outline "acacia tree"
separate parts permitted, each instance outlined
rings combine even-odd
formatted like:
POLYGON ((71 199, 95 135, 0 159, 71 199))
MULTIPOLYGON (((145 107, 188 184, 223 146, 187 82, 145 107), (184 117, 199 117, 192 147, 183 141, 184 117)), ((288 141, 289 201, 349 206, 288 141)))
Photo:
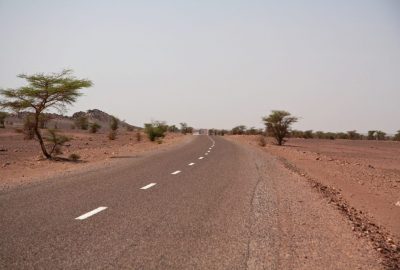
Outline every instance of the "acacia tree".
POLYGON ((293 116, 288 112, 284 111, 274 110, 268 117, 264 117, 263 120, 265 123, 267 131, 267 133, 275 138, 278 145, 282 145, 285 141, 285 137, 287 137, 288 136, 290 132, 290 128, 292 124, 298 121, 298 118, 293 116))
POLYGON ((40 144, 41 149, 44 155, 47 159, 51 159, 52 155, 46 148, 39 126, 39 122, 43 112, 48 109, 54 108, 60 111, 64 111, 67 105, 73 104, 81 94, 78 90, 92 86, 92 81, 85 79, 78 79, 72 76, 72 70, 63 70, 62 72, 58 73, 45 74, 41 73, 30 75, 22 74, 17 77, 24 79, 29 83, 27 85, 16 89, 4 89, 0 90, 0 93, 5 99, 0 101, 0 107, 6 108, 18 112, 24 111, 33 112, 33 125, 34 132, 40 144))

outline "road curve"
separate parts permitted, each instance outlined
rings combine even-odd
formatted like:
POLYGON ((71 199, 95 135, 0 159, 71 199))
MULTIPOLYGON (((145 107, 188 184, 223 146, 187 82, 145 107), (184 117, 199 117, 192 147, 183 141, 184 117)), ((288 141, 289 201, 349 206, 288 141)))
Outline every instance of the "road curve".
POLYGON ((345 220, 289 172, 285 172, 274 158, 254 150, 217 137, 197 136, 191 143, 154 155, 136 158, 126 157, 112 167, 60 178, 34 186, 13 190, 0 194, 0 269, 311 269, 354 269, 359 268, 380 269, 379 261, 369 244, 355 238, 345 220))

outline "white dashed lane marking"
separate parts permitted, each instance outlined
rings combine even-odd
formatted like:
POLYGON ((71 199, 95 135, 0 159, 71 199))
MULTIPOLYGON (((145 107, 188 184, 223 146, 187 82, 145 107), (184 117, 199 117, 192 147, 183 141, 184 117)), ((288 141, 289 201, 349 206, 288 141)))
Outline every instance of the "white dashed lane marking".
POLYGON ((139 189, 145 190, 150 188, 156 185, 156 183, 151 183, 147 185, 139 189))
POLYGON ((200 160, 204 158, 205 157, 199 157, 198 159, 200 160))
POLYGON ((191 162, 193 163, 190 163, 187 165, 192 166, 196 163, 191 162))
POLYGON ((170 174, 175 175, 181 173, 181 172, 182 171, 178 170, 176 171, 170 174))
POLYGON ((108 208, 106 207, 99 207, 95 209, 80 216, 74 219, 79 220, 83 220, 88 218, 108 208))

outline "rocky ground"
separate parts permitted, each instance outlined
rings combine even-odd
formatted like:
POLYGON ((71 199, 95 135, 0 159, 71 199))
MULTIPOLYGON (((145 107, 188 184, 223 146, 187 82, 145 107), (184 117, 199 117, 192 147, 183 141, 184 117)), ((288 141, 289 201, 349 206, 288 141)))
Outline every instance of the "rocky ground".
POLYGON ((43 159, 38 142, 35 140, 25 140, 23 134, 17 132, 12 128, 0 129, 0 191, 14 187, 44 180, 56 174, 70 172, 90 166, 102 166, 117 158, 123 158, 129 155, 137 155, 152 150, 163 148, 180 143, 190 137, 179 134, 169 133, 163 140, 161 144, 151 142, 147 139, 146 135, 140 132, 141 141, 138 141, 138 131, 131 132, 124 130, 119 131, 116 140, 109 140, 107 136, 108 132, 103 132, 92 134, 87 131, 68 130, 60 132, 71 138, 71 141, 67 142, 63 150, 62 156, 67 157, 72 153, 80 155, 80 161, 76 162, 61 162, 50 161, 43 159))
MULTIPOLYGON (((400 249, 399 245, 400 235, 400 143, 389 141, 358 141, 344 140, 290 139, 285 146, 281 147, 273 144, 273 140, 269 139, 263 150, 279 158, 284 166, 292 172, 300 176, 324 196, 328 198, 330 203, 335 207, 352 222, 352 228, 355 233, 372 241, 376 249, 395 267, 400 267, 400 249)), ((259 147, 259 136, 229 136, 230 140, 259 147)))

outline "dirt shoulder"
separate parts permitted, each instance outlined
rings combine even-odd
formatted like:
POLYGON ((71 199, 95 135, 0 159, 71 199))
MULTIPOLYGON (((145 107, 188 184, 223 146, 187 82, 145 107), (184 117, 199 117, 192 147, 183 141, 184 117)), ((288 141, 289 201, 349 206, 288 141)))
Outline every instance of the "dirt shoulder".
POLYGON ((71 162, 49 161, 42 158, 38 142, 34 140, 24 140, 23 135, 15 132, 13 129, 0 129, 0 191, 4 191, 25 185, 44 181, 60 174, 71 173, 104 166, 126 156, 139 155, 150 152, 169 148, 189 141, 193 136, 170 133, 163 139, 163 143, 159 144, 148 140, 144 134, 141 134, 141 140, 138 142, 136 132, 120 131, 116 140, 109 140, 106 133, 91 134, 86 132, 60 132, 68 136, 73 139, 63 148, 63 156, 67 157, 73 153, 78 154, 81 158, 81 162, 71 162))
POLYGON ((399 245, 400 235, 400 207, 396 205, 400 198, 400 144, 396 142, 362 141, 337 140, 333 141, 327 140, 316 140, 292 139, 287 142, 285 147, 274 146, 270 140, 266 147, 261 148, 258 144, 258 136, 226 136, 229 140, 254 146, 278 158, 286 168, 308 181, 311 186, 328 198, 330 203, 334 205, 353 223, 352 228, 354 232, 371 240, 377 250, 390 260, 395 257, 395 261, 400 259, 400 249, 399 245))

